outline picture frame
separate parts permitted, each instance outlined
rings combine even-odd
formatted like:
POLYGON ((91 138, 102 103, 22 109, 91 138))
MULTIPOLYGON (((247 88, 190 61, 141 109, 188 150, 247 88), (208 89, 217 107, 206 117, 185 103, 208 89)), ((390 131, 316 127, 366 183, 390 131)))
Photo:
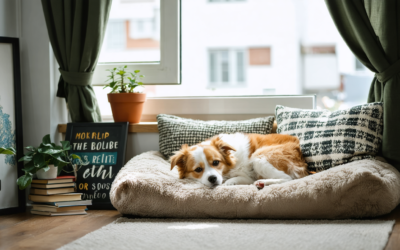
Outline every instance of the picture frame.
MULTIPOLYGON (((102 122, 98 123, 68 123, 65 140, 70 142, 71 148, 70 153, 79 156, 86 165, 81 166, 77 172, 76 183, 76 193, 82 193, 82 200, 92 200, 92 205, 88 206, 88 209, 104 210, 115 209, 111 203, 110 198, 111 185, 120 169, 124 166, 129 122, 123 122, 107 123, 102 122)), ((74 175, 72 168, 65 167, 64 171, 66 175, 74 175)))
POLYGON ((10 156, 0 155, 0 215, 24 212, 26 208, 26 199, 24 190, 19 190, 16 182, 18 177, 24 174, 22 170, 24 166, 23 162, 17 162, 23 155, 23 139, 22 116, 21 91, 20 49, 19 42, 19 38, 4 37, 0 37, 0 75, 2 76, 0 79, 0 146, 5 147, 14 147, 17 152, 17 156, 10 156))

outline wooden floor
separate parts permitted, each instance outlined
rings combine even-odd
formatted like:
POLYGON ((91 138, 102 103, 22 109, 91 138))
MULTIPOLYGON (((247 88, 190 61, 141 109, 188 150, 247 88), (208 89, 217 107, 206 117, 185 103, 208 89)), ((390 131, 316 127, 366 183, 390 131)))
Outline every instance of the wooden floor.
POLYGON ((47 216, 33 215, 28 212, 11 215, 0 216, 0 249, 56 249, 81 237, 86 234, 96 230, 112 222, 121 216, 116 210, 89 210, 87 215, 65 216, 49 217, 47 216))
MULTIPOLYGON (((83 236, 84 235, 112 222, 121 216, 117 211, 107 210, 89 210, 87 215, 51 217, 35 215, 31 215, 29 212, 16 214, 12 215, 0 216, 0 249, 56 249, 83 236)), ((382 220, 396 220, 396 223, 385 250, 395 250, 400 249, 400 205, 393 211, 387 215, 376 218, 382 220)))

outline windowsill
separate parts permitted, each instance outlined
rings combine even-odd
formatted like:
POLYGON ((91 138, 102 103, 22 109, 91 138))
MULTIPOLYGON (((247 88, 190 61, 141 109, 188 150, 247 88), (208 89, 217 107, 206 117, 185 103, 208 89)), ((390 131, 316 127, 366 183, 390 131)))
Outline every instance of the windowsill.
MULTIPOLYGON (((158 130, 157 122, 139 122, 141 123, 133 124, 129 124, 128 129, 128 133, 156 133, 160 132, 158 130)), ((64 133, 65 135, 67 128, 67 124, 59 124, 58 127, 58 132, 60 133, 64 133)), ((276 133, 277 125, 275 121, 271 133, 276 133)))

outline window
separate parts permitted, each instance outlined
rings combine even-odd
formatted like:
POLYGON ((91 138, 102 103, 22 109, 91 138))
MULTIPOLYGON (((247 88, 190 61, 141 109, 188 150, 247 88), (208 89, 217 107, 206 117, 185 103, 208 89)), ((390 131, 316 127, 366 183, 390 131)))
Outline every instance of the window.
POLYGON ((245 58, 243 50, 209 50, 209 65, 210 87, 229 87, 242 86, 245 81, 245 58))
MULTIPOLYGON (((125 24, 123 20, 111 20, 108 24, 107 31, 108 29, 107 35, 106 33, 105 46, 106 46, 107 50, 124 50, 126 46, 125 39, 126 34, 125 33, 125 24)), ((110 62, 113 59, 109 59, 110 62)), ((103 59, 108 60, 104 58, 103 56, 103 59)))
POLYGON ((367 69, 356 57, 355 60, 355 67, 356 71, 363 71, 367 70, 367 69))
MULTIPOLYGON (((107 76, 106 69, 127 65, 129 70, 140 70, 146 77, 146 84, 180 84, 180 0, 113 0, 104 42, 101 51, 98 64, 95 71, 92 82, 94 86, 102 86, 107 76)), ((97 89, 97 95, 103 98, 106 92, 97 89)))
POLYGON ((252 65, 271 65, 271 48, 267 47, 263 47, 265 48, 250 48, 249 51, 249 64, 252 65))
MULTIPOLYGON (((137 54, 117 64, 129 63, 131 68, 143 70, 144 80, 148 97, 165 97, 204 96, 210 97, 221 96, 295 95, 316 95, 318 108, 339 109, 355 104, 348 99, 354 95, 353 91, 358 88, 360 93, 368 90, 373 77, 368 70, 361 72, 354 56, 338 32, 326 6, 324 1, 312 0, 254 0, 250 1, 206 0, 175 1, 171 0, 114 0, 110 19, 121 19, 122 15, 117 11, 113 13, 114 5, 124 6, 118 11, 128 14, 125 20, 126 37, 125 46, 137 54), (351 77, 358 74, 364 74, 358 78, 351 77)), ((111 114, 106 95, 107 91, 96 86, 96 92, 103 114, 111 114)), ((105 61, 101 59, 97 69, 94 83, 103 83, 106 76, 98 77, 97 71, 102 72, 110 66, 105 66, 105 61)))

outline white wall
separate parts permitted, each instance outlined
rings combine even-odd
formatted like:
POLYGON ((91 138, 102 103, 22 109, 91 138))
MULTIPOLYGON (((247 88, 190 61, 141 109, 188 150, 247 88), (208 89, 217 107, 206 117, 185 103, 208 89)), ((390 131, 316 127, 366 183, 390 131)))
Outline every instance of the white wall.
POLYGON ((23 125, 24 141, 25 146, 31 145, 36 146, 40 144, 44 135, 50 134, 53 141, 60 142, 61 136, 57 131, 57 124, 67 122, 67 111, 64 99, 56 97, 57 87, 59 74, 49 40, 41 3, 41 0, 30 0, 28 1, 22 1, 21 10, 21 21, 22 25, 21 34, 21 58, 22 92, 23 125))
MULTIPOLYGON (((18 206, 18 198, 17 200, 18 191, 15 180, 11 180, 16 178, 17 174, 17 168, 10 169, 10 166, 4 163, 4 155, 0 155, 0 180, 2 181, 1 185, 0 196, 0 209, 5 208, 14 207, 18 206)), ((11 37, 19 37, 19 24, 17 12, 18 2, 14 0, 0 0, 0 36, 11 37)), ((13 122, 14 127, 16 122, 13 122)))
POLYGON ((0 36, 15 37, 19 37, 19 12, 16 10, 19 8, 19 4, 20 4, 19 0, 0 0, 0 36))
MULTIPOLYGON (((18 0, 0 0, 0 36, 20 37, 20 45, 22 101, 23 129, 23 141, 24 147, 29 145, 36 146, 40 143, 44 135, 50 134, 53 140, 59 141, 62 137, 57 131, 57 124, 67 122, 67 114, 65 100, 56 97, 57 85, 59 74, 55 64, 54 56, 50 45, 42 8, 41 1, 37 0, 22 1, 18 0)), ((0 209, 3 208, 17 206, 17 196, 16 192, 9 191, 15 189, 15 180, 12 187, 2 185, 2 192, 7 191, 7 196, 12 196, 16 198, 9 204, 3 204, 0 199, 0 209)), ((8 176, 0 176, 1 180, 8 176)))
POLYGON ((139 154, 150 151, 159 151, 159 134, 157 133, 129 133, 127 138, 127 142, 125 158, 125 163, 129 161, 130 159, 139 154))

